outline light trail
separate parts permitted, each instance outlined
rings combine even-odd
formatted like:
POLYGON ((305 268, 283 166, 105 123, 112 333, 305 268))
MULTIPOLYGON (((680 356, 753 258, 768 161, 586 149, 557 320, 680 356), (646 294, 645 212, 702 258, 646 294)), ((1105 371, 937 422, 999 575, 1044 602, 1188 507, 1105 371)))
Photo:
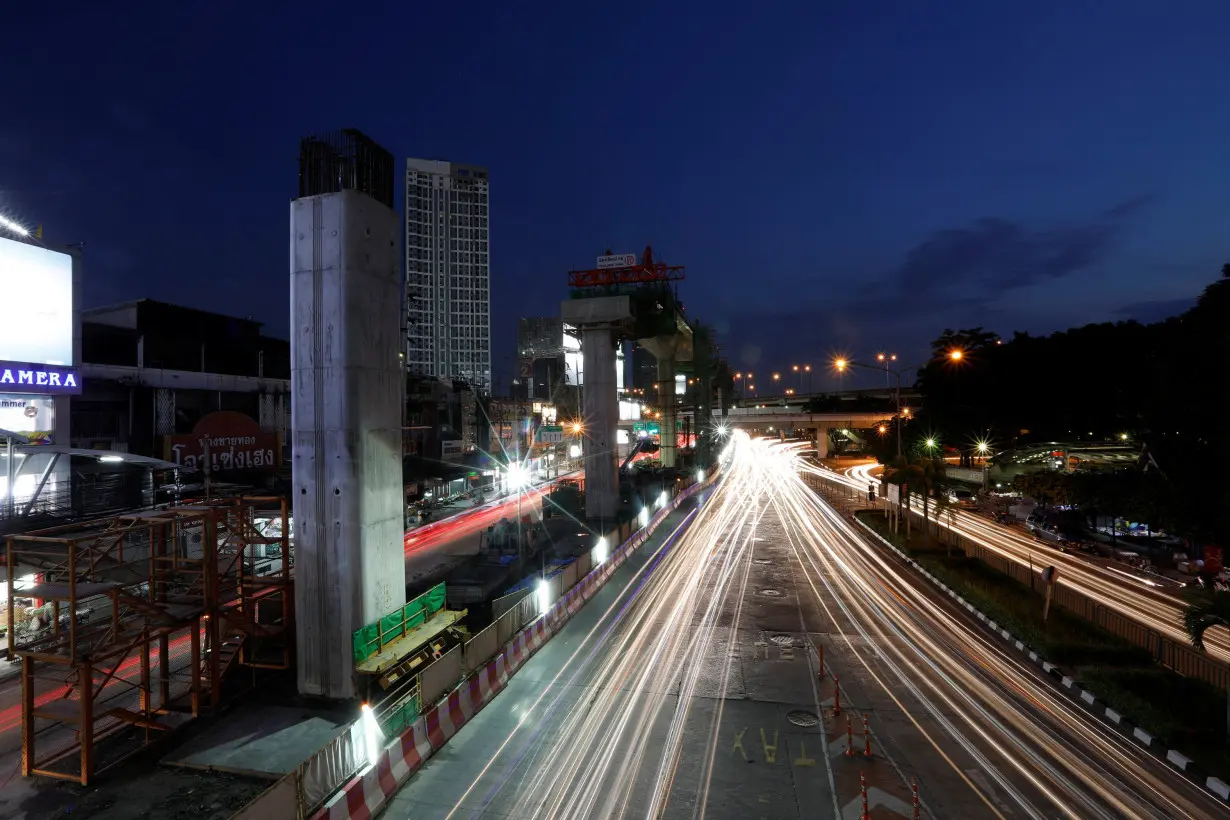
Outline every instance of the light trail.
MULTIPOLYGON (((802 482, 796 448, 737 436, 722 480, 684 532, 677 530, 637 572, 518 719, 447 816, 529 816, 545 818, 660 817, 682 811, 699 818, 716 809, 709 801, 723 720, 756 543, 780 529, 793 557, 790 570, 804 578, 798 605, 825 614, 844 643, 840 671, 890 698, 917 734, 907 752, 930 746, 931 788, 949 794, 960 792, 987 817, 1147 818, 1219 816, 1224 806, 1102 723, 933 591, 912 572, 891 560, 802 482), (490 771, 497 781, 477 806, 466 801, 490 771), (966 774, 969 764, 984 772, 995 793, 966 774)), ((813 674, 812 691, 802 697, 819 701, 813 674)), ((833 792, 834 809, 848 802, 833 792)))
MULTIPOLYGON (((1181 645, 1187 646, 1191 643, 1181 624, 1187 601, 1153 582, 1133 576, 1101 563, 1040 545, 1031 537, 968 512, 956 510, 951 524, 945 517, 938 523, 994 554, 1039 571, 1047 565, 1053 565, 1059 570, 1058 585, 1069 587, 1110 611, 1124 616, 1181 645)), ((864 491, 869 483, 878 483, 878 479, 870 474, 880 465, 866 464, 849 469, 845 475, 804 463, 802 469, 819 477, 864 491)), ((1230 662, 1230 630, 1216 625, 1205 634, 1204 644, 1210 657, 1223 662, 1230 662)))

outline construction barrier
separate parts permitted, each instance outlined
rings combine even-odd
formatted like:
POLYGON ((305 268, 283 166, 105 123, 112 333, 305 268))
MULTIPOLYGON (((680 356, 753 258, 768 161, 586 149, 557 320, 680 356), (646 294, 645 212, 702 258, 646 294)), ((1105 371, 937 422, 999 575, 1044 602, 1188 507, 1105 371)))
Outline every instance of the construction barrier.
MULTIPOLYGON (((431 708, 404 733, 384 748, 376 762, 343 786, 315 816, 315 820, 369 819, 381 810, 396 791, 433 753, 437 751, 505 687, 510 679, 567 621, 599 589, 614 570, 636 549, 644 543, 655 528, 686 499, 711 482, 716 474, 716 469, 702 482, 690 485, 650 519, 648 524, 633 533, 628 525, 619 531, 630 533, 605 561, 598 561, 597 548, 588 556, 591 570, 569 589, 563 587, 561 574, 547 581, 552 594, 545 599, 553 602, 548 610, 505 643, 501 652, 475 671, 431 708)), ((535 605, 541 598, 535 590, 501 617, 516 616, 526 604, 535 605)), ((421 683, 425 703, 431 703, 425 681, 421 683)), ((422 672, 423 679, 442 661, 437 661, 422 672)), ((433 679, 436 685, 447 677, 445 669, 433 679)), ((462 667, 462 652, 457 652, 456 668, 462 667)))

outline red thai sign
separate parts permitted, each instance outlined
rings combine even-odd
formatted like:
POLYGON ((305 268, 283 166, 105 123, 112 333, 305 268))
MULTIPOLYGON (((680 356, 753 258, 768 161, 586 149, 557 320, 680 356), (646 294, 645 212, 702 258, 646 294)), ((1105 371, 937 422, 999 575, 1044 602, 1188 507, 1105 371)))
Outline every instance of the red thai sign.
POLYGON ((164 457, 167 461, 195 470, 224 471, 236 470, 249 471, 269 471, 278 469, 282 462, 281 440, 279 433, 262 431, 257 423, 247 415, 232 411, 218 411, 202 417, 191 434, 164 436, 164 457))

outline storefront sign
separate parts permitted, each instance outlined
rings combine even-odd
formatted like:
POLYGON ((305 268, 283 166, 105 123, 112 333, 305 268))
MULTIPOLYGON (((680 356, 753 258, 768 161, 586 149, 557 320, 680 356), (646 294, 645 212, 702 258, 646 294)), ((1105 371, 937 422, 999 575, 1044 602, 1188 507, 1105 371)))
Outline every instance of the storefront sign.
POLYGON ((77 368, 12 362, 0 362, 0 391, 11 393, 66 395, 78 394, 82 391, 77 368))
POLYGON ((0 393, 0 430, 17 433, 25 440, 20 443, 35 445, 54 444, 55 416, 55 400, 48 396, 29 395, 12 393, 0 393))
POLYGON ((270 471, 278 469, 282 462, 281 438, 277 433, 262 431, 257 423, 247 415, 231 411, 219 411, 205 416, 197 423, 191 434, 164 436, 164 456, 166 460, 193 470, 228 471, 270 471))

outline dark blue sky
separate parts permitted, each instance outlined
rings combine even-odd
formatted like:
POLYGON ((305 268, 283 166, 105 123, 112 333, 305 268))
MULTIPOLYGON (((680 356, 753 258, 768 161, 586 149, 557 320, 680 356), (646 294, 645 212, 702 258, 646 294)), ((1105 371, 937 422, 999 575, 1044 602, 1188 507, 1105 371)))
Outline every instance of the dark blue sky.
POLYGON ((638 252, 649 242, 666 262, 688 266, 683 293, 691 314, 718 327, 728 359, 762 371, 889 347, 913 359, 944 326, 1038 331, 1131 315, 1152 319, 1187 305, 1230 256, 1229 59, 1230 4, 1217 0, 1167 5, 1146 0, 1033 2, 620 3, 605 13, 579 3, 275 3, 183 2, 22 4, 6 11, 0 62, 8 79, 0 105, 0 209, 27 222, 45 224, 49 239, 87 242, 88 305, 146 296, 259 319, 283 336, 288 326, 288 202, 295 192, 297 138, 312 131, 358 126, 401 158, 413 155, 484 164, 491 168, 494 348, 496 371, 510 371, 517 316, 556 314, 569 268, 588 267, 599 251, 638 252))

